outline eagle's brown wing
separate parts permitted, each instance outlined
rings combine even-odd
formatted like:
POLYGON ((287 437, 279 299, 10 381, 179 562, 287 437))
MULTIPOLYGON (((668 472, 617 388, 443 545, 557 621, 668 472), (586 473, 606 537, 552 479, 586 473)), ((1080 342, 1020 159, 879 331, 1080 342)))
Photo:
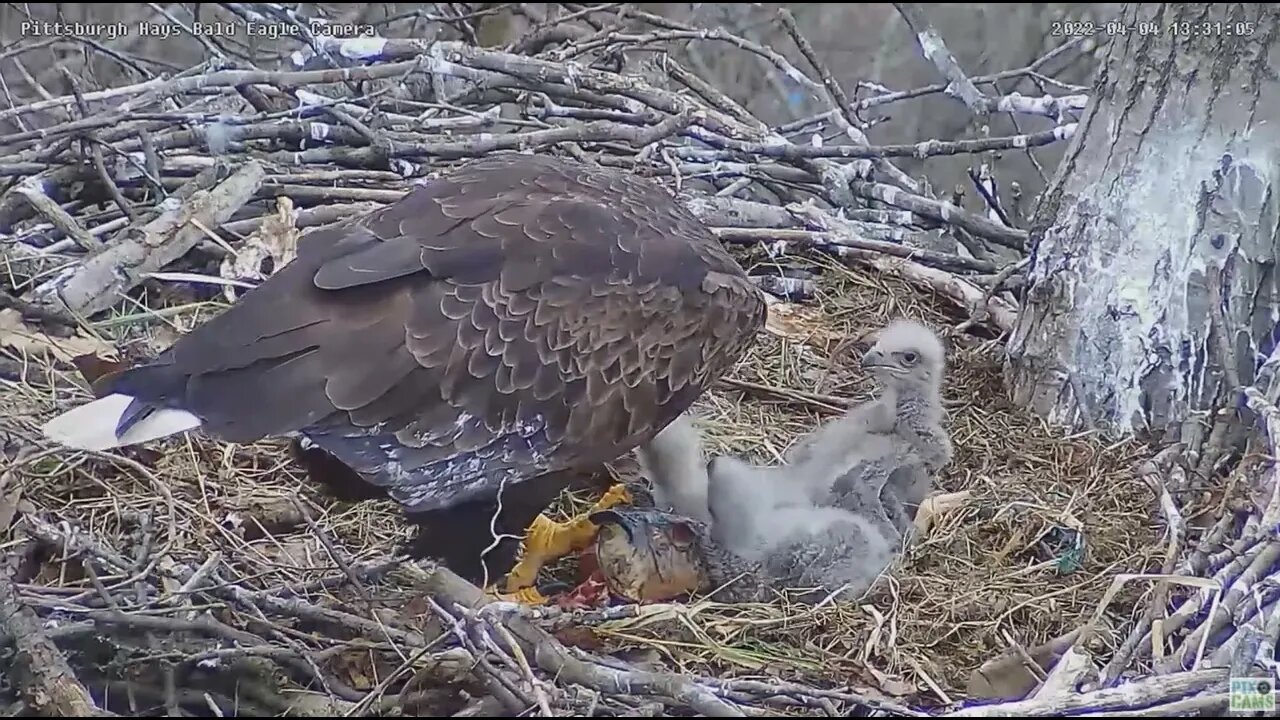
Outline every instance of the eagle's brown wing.
POLYGON ((137 406, 179 407, 202 418, 204 430, 236 442, 297 432, 385 489, 409 511, 427 511, 494 494, 502 483, 609 461, 648 439, 683 411, 742 354, 764 322, 764 300, 710 232, 655 184, 624 173, 553 158, 505 154, 470 163, 367 216, 304 236, 297 258, 222 314, 185 336, 154 363, 120 375, 111 389, 138 398, 137 406))

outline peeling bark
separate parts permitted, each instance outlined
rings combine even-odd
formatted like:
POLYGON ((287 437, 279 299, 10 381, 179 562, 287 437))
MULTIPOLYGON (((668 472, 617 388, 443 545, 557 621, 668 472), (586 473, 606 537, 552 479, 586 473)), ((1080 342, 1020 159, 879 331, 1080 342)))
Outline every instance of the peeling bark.
POLYGON ((1135 29, 1113 40, 1095 82, 1095 94, 1036 212, 1030 236, 1032 245, 1028 295, 1009 345, 1007 377, 1015 399, 1051 421, 1076 428, 1092 427, 1118 437, 1135 433, 1157 440, 1201 440, 1218 409, 1239 405, 1235 385, 1250 382, 1276 343, 1278 290, 1275 269, 1280 212, 1276 191, 1280 180, 1280 8, 1262 4, 1128 4, 1119 19, 1135 29))

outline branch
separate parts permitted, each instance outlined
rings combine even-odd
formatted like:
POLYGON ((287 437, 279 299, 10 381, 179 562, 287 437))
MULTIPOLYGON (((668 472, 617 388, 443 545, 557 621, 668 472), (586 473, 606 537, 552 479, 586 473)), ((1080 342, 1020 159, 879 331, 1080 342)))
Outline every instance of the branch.
POLYGON ((425 590, 448 606, 454 606, 473 612, 475 618, 499 618, 518 639, 523 642, 539 668, 555 677, 611 694, 648 695, 670 699, 708 717, 743 717, 742 711, 680 675, 639 671, 623 671, 586 663, 575 658, 554 638, 515 613, 503 611, 503 604, 489 602, 480 590, 443 567, 434 566, 426 568, 411 566, 425 590))
POLYGON ((851 181, 850 188, 856 195, 881 201, 900 208, 959 227, 976 235, 1006 247, 1020 251, 1024 250, 1029 235, 1026 231, 1015 229, 969 213, 955 205, 914 195, 888 185, 864 181, 851 181))
POLYGON ((40 717, 101 717, 115 715, 100 710, 67 663, 60 651, 45 637, 39 620, 32 611, 21 603, 7 575, 0 570, 0 638, 10 638, 16 646, 17 654, 12 662, 15 672, 12 677, 28 704, 40 717))
POLYGON ((1033 717, 1073 715, 1083 711, 1106 713, 1119 710, 1129 710, 1184 699, 1188 696, 1225 685, 1229 675, 1226 669, 1212 669, 1186 672, 1144 679, 1117 687, 1076 694, 1052 696, 1041 700, 1029 700, 966 708, 944 714, 939 717, 1033 717))
POLYGON ((1262 511, 1261 525, 1268 533, 1280 523, 1280 473, 1277 469, 1277 463, 1280 459, 1280 410, 1255 387, 1249 386, 1244 389, 1246 403, 1250 409, 1263 418, 1266 430, 1266 437, 1271 461, 1263 474, 1264 490, 1269 489, 1269 499, 1262 511))
POLYGON ((160 216, 133 231, 128 239, 88 259, 68 277, 55 279, 37 289, 36 294, 43 304, 52 305, 61 300, 73 315, 87 316, 113 306, 122 295, 141 283, 149 273, 158 271, 188 252, 205 236, 205 230, 225 222, 255 194, 264 176, 262 165, 251 161, 211 191, 196 191, 187 203, 172 202, 160 216))
POLYGON ((914 3, 894 3, 895 7, 915 34, 920 47, 925 56, 948 82, 947 93, 958 97, 975 115, 984 116, 990 114, 991 100, 981 92, 967 76, 947 47, 939 34, 928 21, 922 7, 914 3))
POLYGON ((23 180, 13 190, 26 199, 32 207, 57 228, 75 241, 77 245, 90 252, 96 252, 104 248, 103 243, 86 231, 76 220, 45 193, 39 183, 23 180))

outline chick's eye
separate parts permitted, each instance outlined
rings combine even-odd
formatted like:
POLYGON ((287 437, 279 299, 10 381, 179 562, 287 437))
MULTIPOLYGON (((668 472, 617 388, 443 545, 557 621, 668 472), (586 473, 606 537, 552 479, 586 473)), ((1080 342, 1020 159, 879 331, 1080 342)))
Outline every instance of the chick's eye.
POLYGON ((914 352, 908 351, 903 354, 903 357, 906 362, 910 364, 914 364, 918 359, 918 355, 914 352))

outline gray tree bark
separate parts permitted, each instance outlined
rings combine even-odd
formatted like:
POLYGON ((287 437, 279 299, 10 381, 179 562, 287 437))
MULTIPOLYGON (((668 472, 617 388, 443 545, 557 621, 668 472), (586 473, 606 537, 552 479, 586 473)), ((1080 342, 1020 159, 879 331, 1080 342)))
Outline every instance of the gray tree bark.
POLYGON ((1280 311, 1275 265, 1280 218, 1280 80, 1280 8, 1262 4, 1128 4, 1119 18, 1130 30, 1114 37, 1094 84, 1094 95, 1033 218, 1029 292, 1008 348, 1006 376, 1015 398, 1052 422, 1116 435, 1185 442, 1197 446, 1214 427, 1220 411, 1242 405, 1236 386, 1251 383, 1274 346, 1280 311))

